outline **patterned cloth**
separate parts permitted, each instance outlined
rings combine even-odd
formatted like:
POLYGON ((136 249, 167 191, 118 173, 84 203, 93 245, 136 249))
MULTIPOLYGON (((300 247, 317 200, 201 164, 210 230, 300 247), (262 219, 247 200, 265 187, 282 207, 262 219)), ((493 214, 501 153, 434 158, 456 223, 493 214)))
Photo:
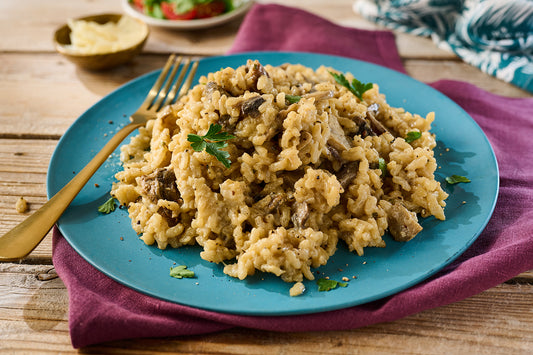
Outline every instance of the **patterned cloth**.
POLYGON ((356 0, 353 6, 354 10, 368 19, 391 28, 422 36, 430 36, 439 47, 453 52, 463 60, 487 73, 533 93, 533 0, 356 0))

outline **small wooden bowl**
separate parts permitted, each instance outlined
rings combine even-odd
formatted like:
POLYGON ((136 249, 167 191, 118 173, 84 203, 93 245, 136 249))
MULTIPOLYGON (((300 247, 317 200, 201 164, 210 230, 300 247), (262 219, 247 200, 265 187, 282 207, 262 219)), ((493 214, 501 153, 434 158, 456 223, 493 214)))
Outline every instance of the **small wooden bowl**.
MULTIPOLYGON (((56 50, 70 61, 81 67, 92 70, 99 70, 108 69, 128 62, 141 52, 145 44, 149 34, 148 26, 142 20, 134 19, 142 26, 146 27, 146 36, 133 46, 119 51, 106 53, 92 54, 76 54, 64 47, 71 44, 70 38, 71 28, 66 24, 57 29, 54 35, 54 42, 56 50)), ((77 20, 93 21, 100 24, 111 22, 117 23, 123 15, 119 14, 101 14, 77 18, 77 20)))

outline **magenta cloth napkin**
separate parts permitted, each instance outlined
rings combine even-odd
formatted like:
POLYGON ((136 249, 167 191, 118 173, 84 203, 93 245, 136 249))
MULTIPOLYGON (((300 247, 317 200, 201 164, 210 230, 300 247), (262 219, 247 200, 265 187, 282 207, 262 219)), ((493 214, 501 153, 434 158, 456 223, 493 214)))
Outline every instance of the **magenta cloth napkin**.
MULTIPOLYGON (((469 84, 455 81, 439 81, 431 85, 464 108, 484 130, 494 148, 500 166, 501 184, 499 197, 494 214, 486 228, 473 245, 453 263, 430 279, 400 293, 368 304, 336 311, 297 316, 260 317, 225 314, 202 310, 163 301, 136 292, 112 280, 95 269, 81 258, 55 228, 53 242, 53 260, 57 271, 69 291, 69 322, 72 344, 76 348, 107 341, 143 337, 163 337, 207 333, 235 327, 246 327, 265 330, 289 332, 339 330, 351 329, 381 322, 392 321, 428 309, 458 301, 497 285, 533 267, 533 161, 527 153, 533 153, 533 99, 506 98, 489 93, 469 84)), ((266 50, 312 51, 346 56, 368 61, 402 71, 401 61, 396 50, 394 36, 389 32, 366 31, 338 26, 306 12, 277 5, 256 5, 245 18, 231 52, 266 50)))

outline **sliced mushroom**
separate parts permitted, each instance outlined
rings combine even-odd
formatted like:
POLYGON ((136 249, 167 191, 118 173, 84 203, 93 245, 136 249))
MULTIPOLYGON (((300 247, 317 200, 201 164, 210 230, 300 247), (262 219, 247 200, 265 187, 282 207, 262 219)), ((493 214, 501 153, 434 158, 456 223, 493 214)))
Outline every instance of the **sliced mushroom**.
POLYGON ((348 150, 351 146, 342 127, 334 115, 330 115, 329 118, 330 137, 328 139, 327 143, 337 150, 343 152, 341 151, 348 150))
POLYGON ((286 193, 270 193, 255 204, 254 207, 262 211, 263 212, 270 213, 278 209, 283 204, 288 200, 286 193))
POLYGON ((373 103, 373 104, 369 106, 366 113, 366 117, 369 122, 372 129, 376 134, 376 135, 380 135, 386 132, 390 132, 382 123, 377 120, 376 116, 378 113, 379 109, 379 105, 375 103, 373 103))
POLYGON ((297 147, 298 150, 302 150, 305 147, 310 143, 312 139, 312 134, 307 131, 303 131, 301 132, 300 141, 297 147))
POLYGON ((348 187, 351 183, 356 177, 359 169, 359 162, 357 161, 353 161, 355 162, 350 162, 345 164, 340 171, 339 171, 335 174, 344 191, 346 191, 348 187))
POLYGON ((260 62, 256 60, 254 61, 250 61, 247 63, 246 72, 250 74, 250 78, 252 82, 252 88, 251 86, 252 91, 258 91, 257 85, 258 81, 261 76, 265 76, 269 77, 269 75, 265 68, 259 63, 260 62))
POLYGON ((261 96, 256 96, 251 98, 250 98, 243 101, 239 103, 240 105, 240 114, 241 118, 247 117, 248 116, 254 118, 260 117, 260 113, 259 108, 266 100, 261 96))
POLYGON ((309 217, 309 207, 307 203, 303 202, 295 202, 293 205, 293 213, 291 219, 296 229, 297 228, 304 228, 307 221, 309 217))
POLYGON ((317 91, 311 92, 302 96, 305 98, 315 98, 315 102, 316 101, 326 100, 334 97, 334 93, 332 90, 329 90, 325 91, 317 91))
POLYGON ((177 225, 179 222, 179 218, 174 216, 172 210, 162 207, 160 207, 157 212, 166 220, 169 227, 173 227, 177 225))
POLYGON ((331 161, 335 161, 341 163, 344 161, 341 156, 338 150, 331 146, 332 145, 327 144, 326 147, 328 154, 328 159, 329 157, 331 161))
POLYGON ((389 231, 394 239, 394 240, 404 242, 411 240, 423 229, 418 222, 418 220, 415 212, 409 211, 404 205, 399 202, 395 202, 388 211, 388 216, 387 216, 389 231))
POLYGON ((221 115, 218 121, 218 122, 222 127, 224 132, 232 133, 235 131, 236 125, 239 119, 228 114, 224 114, 222 115, 221 115))
POLYGON ((138 183, 143 191, 149 199, 156 202, 157 200, 162 199, 172 201, 176 201, 180 198, 180 194, 176 184, 176 178, 173 170, 171 169, 160 168, 151 173, 151 174, 139 177, 138 183))
POLYGON ((206 98, 209 100, 212 100, 212 96, 215 91, 216 91, 220 92, 221 96, 225 95, 225 96, 229 97, 233 96, 230 93, 213 81, 211 81, 206 84, 205 91, 206 98))
POLYGON ((287 116, 290 112, 295 111, 298 109, 298 105, 295 103, 296 104, 292 104, 285 109, 284 110, 280 110, 278 114, 278 119, 282 121, 284 121, 287 116))
POLYGON ((296 169, 298 170, 288 171, 284 171, 282 175, 281 175, 283 179, 284 183, 287 187, 288 188, 293 188, 297 181, 303 177, 305 173, 306 172, 302 169, 296 169))
POLYGON ((375 136, 377 135, 372 128, 369 121, 363 118, 359 117, 355 117, 354 120, 358 127, 358 131, 354 134, 361 136, 363 138, 364 138, 368 136, 375 136))

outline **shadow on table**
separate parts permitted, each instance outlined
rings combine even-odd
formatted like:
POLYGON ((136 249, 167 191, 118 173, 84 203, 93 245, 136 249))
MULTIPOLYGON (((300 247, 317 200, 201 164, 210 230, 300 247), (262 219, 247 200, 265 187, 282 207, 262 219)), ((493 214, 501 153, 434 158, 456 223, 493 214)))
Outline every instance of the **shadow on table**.
POLYGON ((36 277, 36 289, 29 300, 24 306, 23 311, 23 318, 28 327, 35 331, 43 331, 52 329, 58 324, 67 320, 68 304, 68 294, 66 289, 60 278, 56 277, 46 280, 41 281, 36 277))

